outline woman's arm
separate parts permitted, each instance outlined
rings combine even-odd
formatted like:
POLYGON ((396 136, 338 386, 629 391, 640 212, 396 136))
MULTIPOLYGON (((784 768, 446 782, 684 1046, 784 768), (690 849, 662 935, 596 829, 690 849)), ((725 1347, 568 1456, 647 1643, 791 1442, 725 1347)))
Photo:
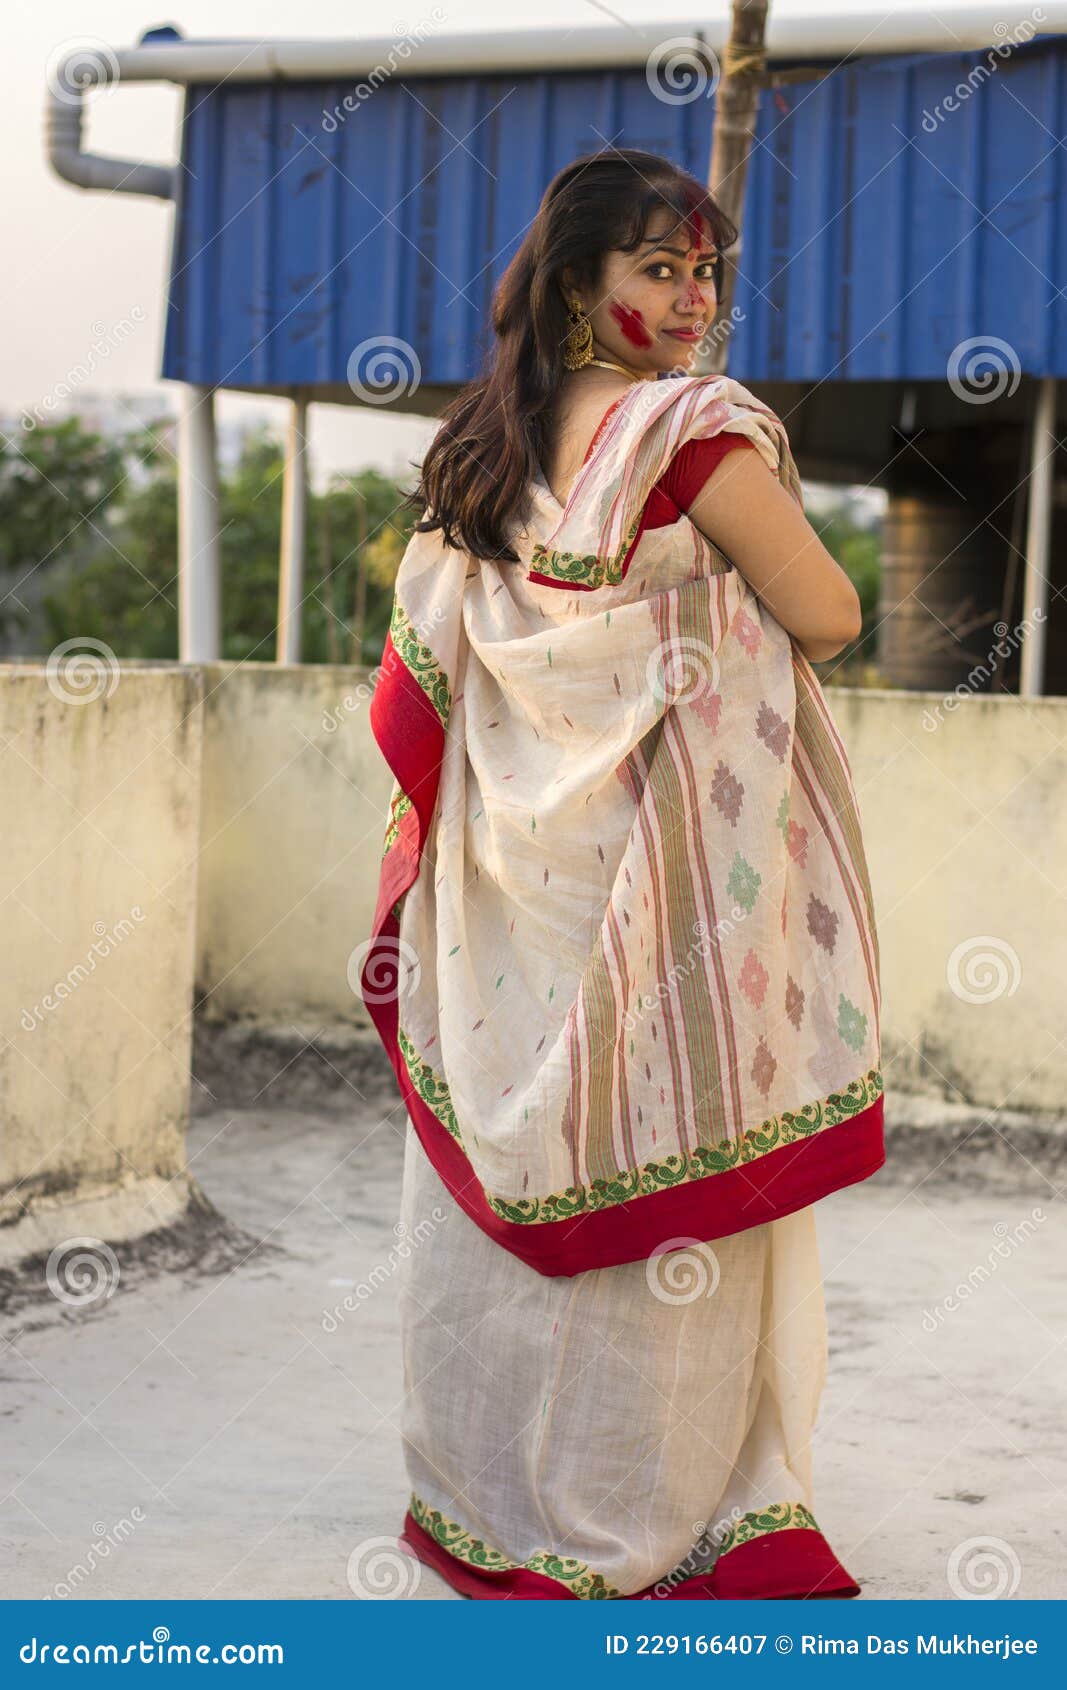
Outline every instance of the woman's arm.
POLYGON ((862 614, 859 596, 846 573, 829 553, 796 502, 755 450, 736 450, 726 454, 688 506, 688 515, 703 535, 729 558, 812 663, 833 657, 861 633, 862 614))

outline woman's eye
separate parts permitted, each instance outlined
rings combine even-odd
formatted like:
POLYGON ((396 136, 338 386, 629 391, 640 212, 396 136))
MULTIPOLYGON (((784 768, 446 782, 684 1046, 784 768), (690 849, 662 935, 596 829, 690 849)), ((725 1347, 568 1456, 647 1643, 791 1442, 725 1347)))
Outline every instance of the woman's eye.
MULTIPOLYGON (((715 260, 709 260, 696 265, 693 272, 694 280, 705 282, 713 281, 715 274, 715 260)), ((671 265, 663 261, 658 261, 646 267, 646 273, 657 279, 672 279, 674 273, 671 265)))

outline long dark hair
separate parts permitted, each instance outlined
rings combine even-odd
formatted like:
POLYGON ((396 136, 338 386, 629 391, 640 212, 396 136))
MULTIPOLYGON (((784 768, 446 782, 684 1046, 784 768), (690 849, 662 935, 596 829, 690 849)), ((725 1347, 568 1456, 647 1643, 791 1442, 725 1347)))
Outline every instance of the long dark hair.
POLYGON ((427 513, 418 530, 441 530, 444 541, 477 557, 517 560, 508 536, 529 515, 529 483, 542 459, 552 404, 564 373, 563 345, 569 326, 562 276, 568 266, 578 287, 596 289, 608 250, 635 251, 644 238, 652 213, 666 206, 686 225, 697 214, 705 220, 719 254, 714 281, 721 295, 722 253, 737 240, 737 231, 700 182, 665 157, 635 149, 609 149, 578 158, 558 174, 545 191, 537 215, 496 289, 490 318, 495 339, 485 374, 465 386, 443 413, 441 425, 426 454, 412 502, 427 513))

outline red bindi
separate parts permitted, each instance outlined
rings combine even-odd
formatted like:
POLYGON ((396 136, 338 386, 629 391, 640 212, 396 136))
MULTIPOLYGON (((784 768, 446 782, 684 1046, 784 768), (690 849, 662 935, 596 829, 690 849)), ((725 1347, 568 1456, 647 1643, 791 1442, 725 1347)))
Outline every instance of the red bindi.
POLYGON ((617 302, 613 302, 610 308, 610 313, 622 333, 631 345, 643 349, 653 344, 653 338, 646 328, 640 312, 617 302))

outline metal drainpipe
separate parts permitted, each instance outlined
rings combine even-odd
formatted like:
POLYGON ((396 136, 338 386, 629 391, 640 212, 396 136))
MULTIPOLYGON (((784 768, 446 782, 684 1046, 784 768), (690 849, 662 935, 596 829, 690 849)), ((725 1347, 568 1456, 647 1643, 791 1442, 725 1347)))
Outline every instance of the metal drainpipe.
POLYGON ((1043 377, 1039 382, 1034 409, 1029 486, 1026 552, 1023 603, 1024 636, 1021 647, 1020 696, 1040 696, 1044 690, 1046 632, 1049 583, 1048 579, 1054 458, 1056 453, 1055 420, 1057 383, 1054 377, 1043 377))
POLYGON ((84 112, 83 95, 87 88, 104 85, 114 79, 106 62, 102 60, 90 67, 78 66, 78 81, 61 64, 47 96, 45 124, 47 157, 54 171, 63 179, 79 187, 152 196, 170 200, 174 198, 178 172, 175 167, 90 153, 82 149, 84 112))
POLYGON ((217 661, 221 652, 221 609, 217 456, 213 389, 187 384, 181 389, 178 447, 179 662, 217 661))
POLYGON ((286 448, 283 482, 276 661, 280 664, 298 664, 301 660, 302 609, 304 587, 304 570, 308 499, 307 449, 307 395, 299 391, 293 398, 286 448))

